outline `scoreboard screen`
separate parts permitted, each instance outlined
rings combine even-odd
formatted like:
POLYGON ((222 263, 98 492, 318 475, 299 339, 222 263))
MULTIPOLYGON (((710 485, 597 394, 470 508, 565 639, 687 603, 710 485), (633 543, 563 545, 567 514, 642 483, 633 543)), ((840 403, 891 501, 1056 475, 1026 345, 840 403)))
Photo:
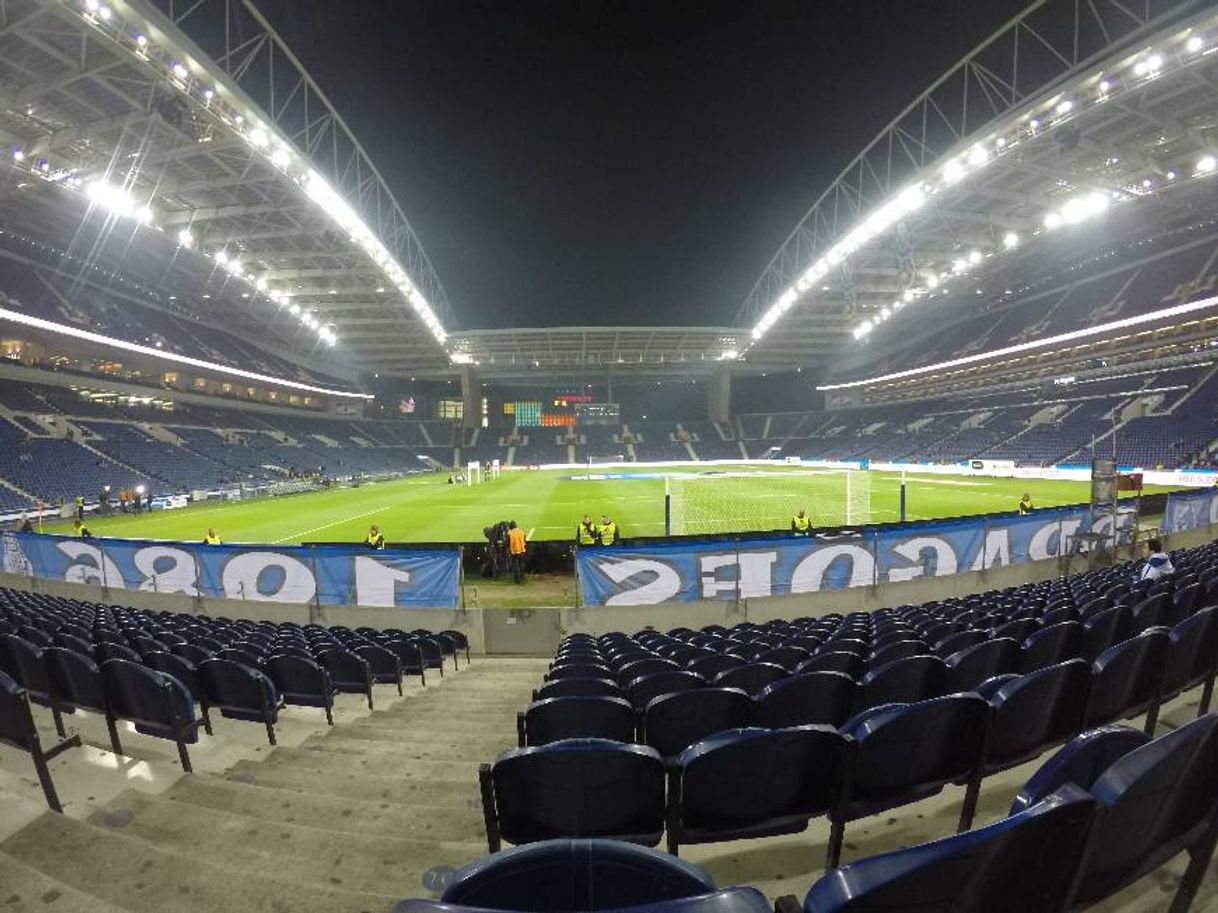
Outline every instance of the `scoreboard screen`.
POLYGON ((538 401, 518 401, 511 404, 516 427, 539 427, 542 423, 542 403, 538 401))

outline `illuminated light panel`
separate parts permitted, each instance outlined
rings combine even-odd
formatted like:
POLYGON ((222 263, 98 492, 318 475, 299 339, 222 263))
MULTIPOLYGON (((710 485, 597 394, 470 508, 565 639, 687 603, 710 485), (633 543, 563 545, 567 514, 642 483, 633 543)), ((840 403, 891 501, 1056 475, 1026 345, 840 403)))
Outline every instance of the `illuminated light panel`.
POLYGON ((109 337, 104 335, 57 323, 5 308, 0 308, 0 321, 7 321, 43 331, 71 337, 100 345, 123 350, 263 383, 330 396, 353 399, 372 400, 373 396, 368 394, 334 390, 223 365, 156 348, 109 337))
POLYGON ((1100 335, 1111 331, 1134 327, 1159 320, 1182 316, 1218 307, 1218 296, 1213 296, 1202 300, 1174 306, 1145 314, 1073 331, 1042 339, 1034 340, 995 350, 963 357, 932 365, 909 369, 863 380, 818 386, 817 391, 828 391, 861 387, 969 365, 993 359, 1100 335))

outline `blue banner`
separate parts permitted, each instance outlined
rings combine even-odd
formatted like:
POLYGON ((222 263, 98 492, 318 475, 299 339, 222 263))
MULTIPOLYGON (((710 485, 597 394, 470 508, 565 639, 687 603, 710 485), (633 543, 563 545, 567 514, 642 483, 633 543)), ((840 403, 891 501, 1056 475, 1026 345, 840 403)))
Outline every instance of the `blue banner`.
POLYGON ((125 589, 272 602, 452 609, 457 607, 460 563, 458 549, 380 551, 350 547, 239 546, 97 538, 87 539, 9 532, 0 534, 0 569, 8 573, 125 589))
POLYGON ((1168 493, 1167 504, 1161 526, 1161 531, 1165 533, 1173 533, 1218 523, 1218 488, 1209 488, 1190 491, 1168 493))
MULTIPOLYGON (((580 548, 577 561, 582 600, 585 605, 637 605, 806 593, 940 576, 1056 557, 1093 546, 1078 534, 1092 531, 1111 545, 1113 517, 1101 515, 1093 525, 1087 506, 1037 511, 1030 515, 959 519, 877 528, 852 535, 799 538, 746 538, 738 540, 665 542, 638 546, 580 548)), ((1137 515, 1131 510, 1118 513, 1116 539, 1121 545, 1131 541, 1137 515)))

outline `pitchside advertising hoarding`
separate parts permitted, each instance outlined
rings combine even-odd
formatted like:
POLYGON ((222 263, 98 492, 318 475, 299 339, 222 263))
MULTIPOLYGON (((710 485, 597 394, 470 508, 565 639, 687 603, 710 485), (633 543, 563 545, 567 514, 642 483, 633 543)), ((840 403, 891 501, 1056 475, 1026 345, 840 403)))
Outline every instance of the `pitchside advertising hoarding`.
POLYGON ((1164 533, 1174 533, 1209 525, 1218 524, 1218 487, 1188 492, 1174 492, 1169 494, 1161 528, 1164 533))
POLYGON ((379 550, 340 547, 214 546, 177 542, 65 537, 7 532, 0 534, 0 568, 8 573, 122 589, 270 602, 452 609, 458 605, 459 549, 379 550))
POLYGON ((1115 524, 1117 542, 1130 542, 1137 522, 1132 510, 1093 519, 1087 507, 1037 511, 1033 515, 939 521, 865 530, 856 534, 807 538, 743 538, 731 541, 674 542, 651 545, 579 549, 578 568, 582 600, 589 606, 642 605, 710 599, 730 600, 823 591, 940 576, 1056 557, 1113 540, 1115 524))

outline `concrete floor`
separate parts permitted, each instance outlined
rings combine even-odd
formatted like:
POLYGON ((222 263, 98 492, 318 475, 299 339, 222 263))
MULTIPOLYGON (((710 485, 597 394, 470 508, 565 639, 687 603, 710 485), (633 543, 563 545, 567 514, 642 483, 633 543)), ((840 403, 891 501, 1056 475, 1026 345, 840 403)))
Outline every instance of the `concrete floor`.
MULTIPOLYGON (((332 729, 319 709, 291 708, 280 718, 278 749, 269 748, 261 725, 214 718, 216 736, 191 747, 196 773, 183 775, 172 744, 126 731, 127 758, 110 754, 103 719, 83 712, 66 718, 69 730, 80 732, 85 747, 67 751, 50 765, 66 814, 48 813, 27 755, 0 748, 0 911, 191 913, 258 911, 383 913, 404 896, 435 896, 451 869, 486 854, 476 767, 515 743, 515 712, 526 705, 546 666, 544 659, 480 659, 400 698, 393 687, 377 686, 374 714, 358 696, 341 695, 332 729)), ((682 848, 682 857, 706 867, 719 885, 750 883, 769 895, 802 894, 821 873, 828 826, 820 819, 799 835, 682 848)), ((952 833, 964 790, 953 788, 931 799, 850 825, 843 862, 952 833)), ((1095 909, 1106 911, 1165 911, 1184 864, 1177 860, 1095 909)), ((1037 761, 985 781, 977 824, 1000 819, 1037 761)), ((1198 696, 1194 691, 1167 705, 1160 729, 1192 719, 1198 696)), ((1210 872, 1194 910, 1218 913, 1218 872, 1210 872)), ((49 712, 36 711, 47 742, 54 739, 49 712)))

